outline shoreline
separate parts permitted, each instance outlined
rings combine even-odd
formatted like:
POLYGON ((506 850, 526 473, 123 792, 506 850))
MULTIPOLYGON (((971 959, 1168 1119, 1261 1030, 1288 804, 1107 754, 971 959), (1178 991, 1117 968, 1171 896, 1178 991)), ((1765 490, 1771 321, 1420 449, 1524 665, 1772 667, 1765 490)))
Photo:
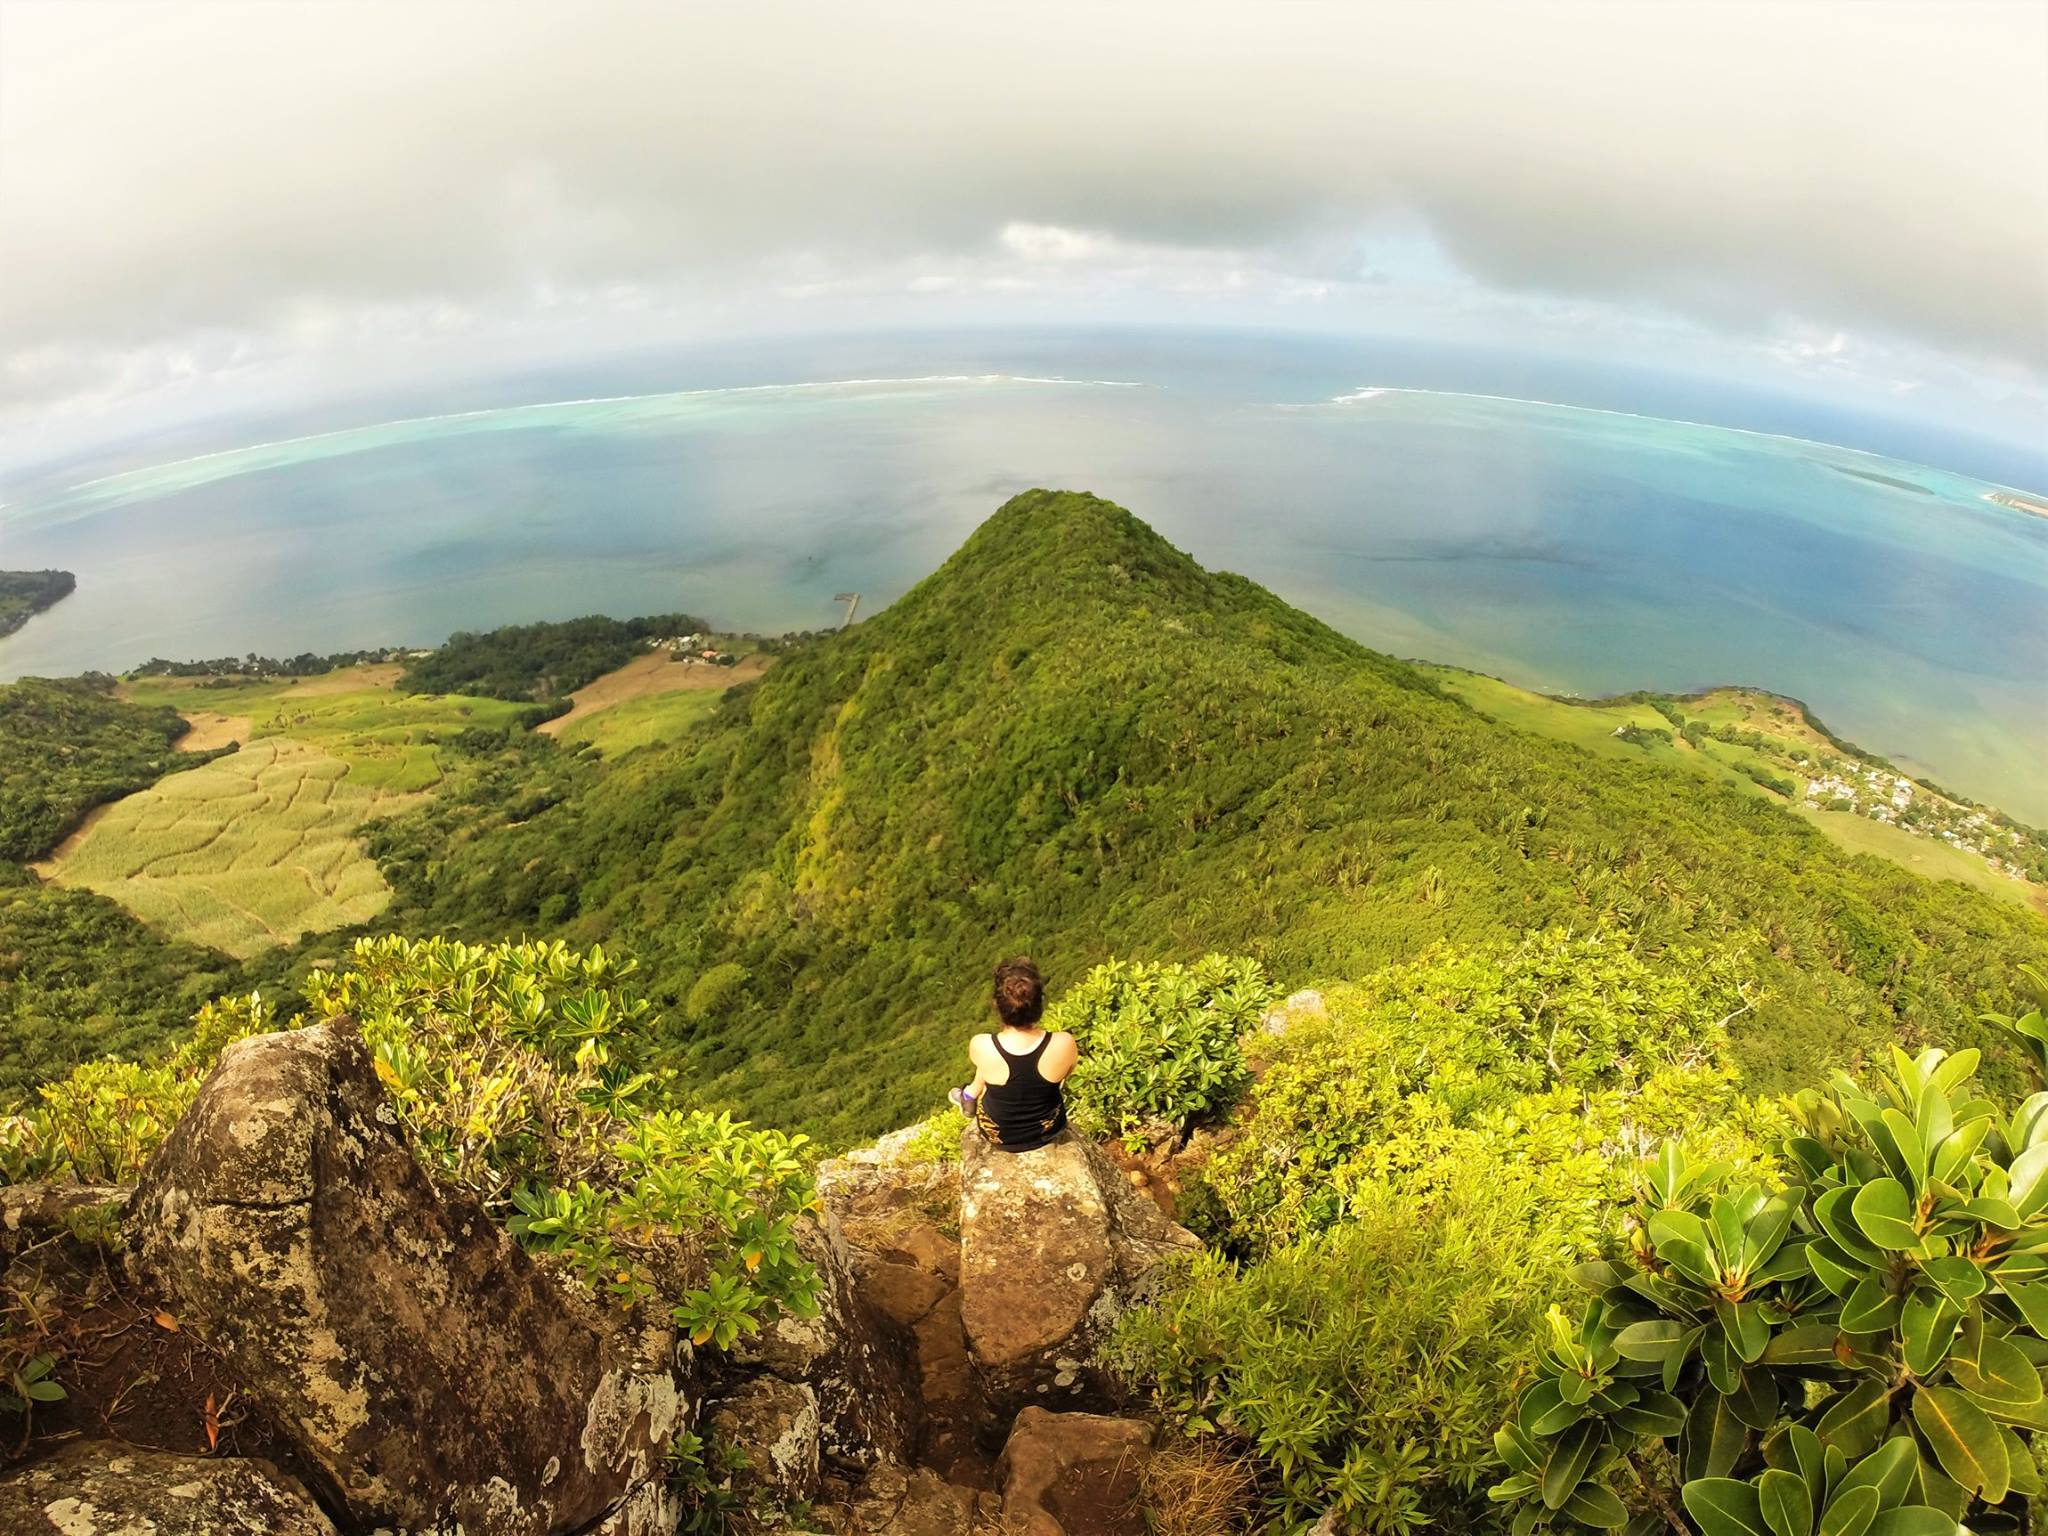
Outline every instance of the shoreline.
POLYGON ((2048 501, 2025 493, 2006 490, 1993 490, 1982 493, 1983 500, 2008 509, 2048 519, 2048 501))

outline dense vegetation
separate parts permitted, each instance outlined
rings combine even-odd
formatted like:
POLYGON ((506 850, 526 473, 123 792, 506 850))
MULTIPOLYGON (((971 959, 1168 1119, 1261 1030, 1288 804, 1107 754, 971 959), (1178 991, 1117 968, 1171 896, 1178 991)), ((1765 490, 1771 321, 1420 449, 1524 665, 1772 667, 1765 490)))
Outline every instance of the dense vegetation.
POLYGON ((72 572, 51 569, 35 571, 0 571, 0 638, 20 629, 31 617, 55 604, 75 589, 76 579, 72 572))
POLYGON ((291 678, 316 676, 359 664, 391 659, 393 654, 388 648, 325 653, 303 652, 289 658, 274 658, 252 653, 241 656, 176 661, 158 657, 149 659, 129 675, 136 677, 200 678, 235 681, 279 677, 291 678))
POLYGON ((223 955, 158 936, 114 903, 91 891, 41 886, 16 866, 0 864, 0 1109, 26 1093, 37 1082, 62 1075, 74 1065, 102 1055, 140 1056, 182 1033, 195 1007, 236 982, 232 965, 223 955))
POLYGON ((1148 1309, 1127 1318, 1117 1345, 1124 1367, 1171 1419, 1250 1454, 1269 1513, 1301 1522, 1334 1505, 1356 1530, 1397 1532, 1428 1520, 1453 1528, 1486 1512, 1485 1485, 1499 1475, 1492 1437, 1534 1359, 1534 1329, 1569 1284, 1569 1267, 1618 1235, 1613 1203, 1627 1194, 1636 1157, 1658 1138, 1685 1132, 1703 1152, 1754 1165, 1778 1116, 1739 1097, 1723 1024, 1746 986, 1742 956, 1675 949, 1648 963, 1617 932, 1539 935, 1512 946, 1448 947, 1324 992, 1323 1007, 1290 1012, 1284 1033, 1249 1036, 1255 1077, 1224 1144, 1203 1165, 1182 1209, 1211 1244, 1148 1309))
POLYGON ((734 689, 694 735, 601 766, 527 744, 497 754, 478 786, 378 828, 374 848, 399 896, 393 926, 495 937, 538 930, 632 949, 700 1096, 843 1139, 913 1120, 942 1094, 963 1034, 983 1016, 979 968, 961 957, 1028 950, 1064 985, 1113 954, 1182 959, 1210 949, 1251 955, 1284 982, 1366 974, 1445 940, 1469 945, 1566 924, 1653 960, 1668 950, 1746 951, 1752 988, 1734 1023, 1733 1054, 1755 1086, 1790 1085, 1892 1039, 1978 1040, 1977 1014, 2006 996, 2014 962, 2045 951, 2037 917, 1839 850, 1770 796, 1674 776, 1492 724, 1416 669, 1367 651, 1238 577, 1206 573, 1127 513, 1088 496, 1034 491, 1007 504, 937 573, 880 616, 789 656, 761 681, 734 689), (695 989, 716 972, 716 1006, 695 989))
MULTIPOLYGON (((344 969, 315 971, 305 984, 302 1022, 355 1018, 423 1166, 436 1181, 474 1196, 528 1248, 563 1255, 591 1291, 624 1308, 657 1300, 697 1342, 724 1348, 785 1309, 814 1311, 817 1274, 795 1249, 793 1222, 813 1201, 800 1138, 735 1124, 729 1117, 664 1109, 647 1066, 646 1003, 631 990, 632 962, 546 943, 474 947, 393 937, 356 944, 344 969)), ((226 1044, 279 1026, 275 1009, 252 993, 203 1006, 192 1034, 159 1063, 94 1062, 42 1087, 33 1105, 0 1119, 0 1180, 71 1177, 89 1181, 131 1181, 186 1107, 226 1044)))
POLYGON ((96 675, 60 680, 28 678, 0 687, 0 860, 29 861, 48 853, 90 808, 150 784, 169 769, 206 760, 199 754, 178 755, 172 748, 187 726, 173 708, 132 706, 116 697, 114 679, 96 675))
POLYGON ((484 633, 458 632, 437 649, 411 661, 400 685, 408 691, 424 693, 466 693, 517 701, 561 699, 642 653, 648 640, 704 632, 707 622, 686 614, 668 614, 625 620, 591 616, 568 621, 504 627, 484 633))

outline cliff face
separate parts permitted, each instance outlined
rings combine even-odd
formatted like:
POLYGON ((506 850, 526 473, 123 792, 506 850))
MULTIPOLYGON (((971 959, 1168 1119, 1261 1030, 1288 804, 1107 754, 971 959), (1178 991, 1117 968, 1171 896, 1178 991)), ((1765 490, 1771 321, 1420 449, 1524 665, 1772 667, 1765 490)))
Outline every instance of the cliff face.
MULTIPOLYGON (((666 1324, 665 1297, 623 1316, 517 1245, 468 1197, 439 1189, 420 1166, 349 1019, 231 1045, 133 1192, 93 1190, 94 1208, 122 1209, 132 1287, 157 1320, 220 1358, 239 1399, 287 1449, 294 1470, 245 1457, 197 1462, 108 1440, 76 1445, 0 1480, 0 1507, 27 1530, 246 1532, 466 1531, 473 1536, 662 1536, 676 1528, 685 1501, 723 1479, 722 1497, 745 1509, 811 1505, 831 1530, 968 1534, 981 1519, 1044 1536, 1067 1530, 1052 1506, 1092 1486, 1125 1502, 1151 1427, 1072 1411, 1118 1407, 1115 1384, 1092 1370, 1092 1349, 1146 1269, 1192 1239, 1134 1191, 1099 1150, 1075 1140, 1016 1157, 979 1151, 963 1172, 902 1160, 885 1145, 823 1168, 819 1208, 797 1235, 823 1283, 816 1317, 782 1316, 730 1351, 694 1350, 666 1324), (719 1459, 672 1485, 670 1442, 695 1431, 715 1438, 719 1459), (49 1517, 57 1488, 84 1504, 49 1517), (166 1478, 192 1493, 166 1507, 166 1478)), ((79 1199, 26 1188, 9 1191, 10 1252, 61 1241, 79 1199)))

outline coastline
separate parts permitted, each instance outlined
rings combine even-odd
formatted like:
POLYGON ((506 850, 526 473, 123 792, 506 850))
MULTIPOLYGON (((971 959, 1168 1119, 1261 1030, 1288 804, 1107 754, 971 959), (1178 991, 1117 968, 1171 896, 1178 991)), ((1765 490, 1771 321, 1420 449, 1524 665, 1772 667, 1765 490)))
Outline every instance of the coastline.
POLYGON ((1982 499, 2005 508, 2048 519, 2048 501, 2019 492, 2003 490, 1994 490, 1983 493, 1982 499))

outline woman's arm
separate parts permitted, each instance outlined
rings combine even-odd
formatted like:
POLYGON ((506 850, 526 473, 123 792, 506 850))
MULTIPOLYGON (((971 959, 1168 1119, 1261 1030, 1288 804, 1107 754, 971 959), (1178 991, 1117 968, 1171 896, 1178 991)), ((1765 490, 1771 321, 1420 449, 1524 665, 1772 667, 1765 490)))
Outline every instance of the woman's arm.
POLYGON ((1049 1082, 1062 1083, 1078 1062, 1078 1043, 1072 1034, 1065 1031, 1055 1031, 1048 1043, 1040 1064, 1041 1075, 1049 1082))

